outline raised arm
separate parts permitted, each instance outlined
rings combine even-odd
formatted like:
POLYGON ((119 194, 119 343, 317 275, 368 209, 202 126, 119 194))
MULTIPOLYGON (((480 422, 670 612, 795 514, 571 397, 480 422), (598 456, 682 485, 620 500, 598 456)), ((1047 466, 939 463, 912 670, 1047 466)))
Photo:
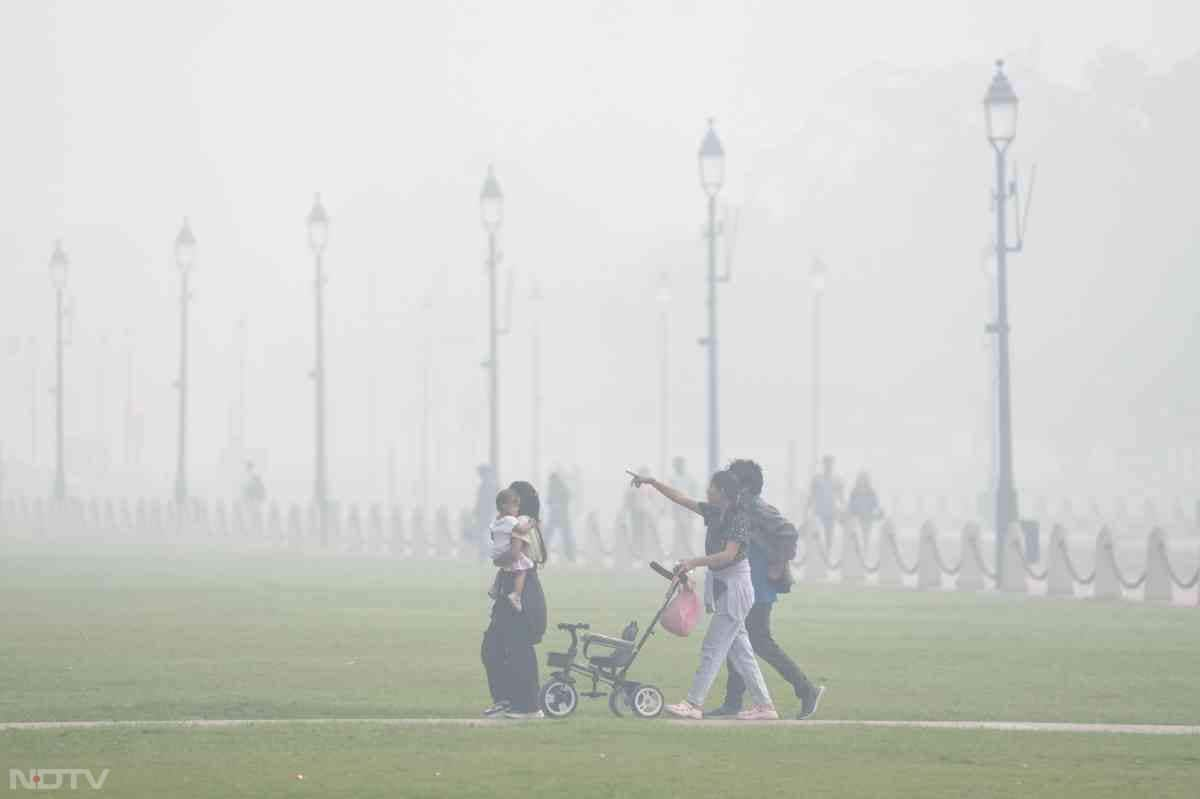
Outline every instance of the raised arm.
POLYGON ((669 500, 693 512, 701 515, 700 504, 697 500, 687 497, 675 489, 651 477, 635 476, 632 481, 633 486, 649 485, 669 500))

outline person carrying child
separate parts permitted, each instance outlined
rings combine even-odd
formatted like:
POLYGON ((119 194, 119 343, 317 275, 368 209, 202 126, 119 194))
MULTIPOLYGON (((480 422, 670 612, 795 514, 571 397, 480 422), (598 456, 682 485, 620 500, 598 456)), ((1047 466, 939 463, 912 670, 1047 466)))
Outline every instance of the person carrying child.
POLYGON ((518 612, 522 612, 522 601, 526 572, 534 568, 534 562, 529 555, 532 539, 530 532, 534 524, 529 517, 518 517, 520 498, 516 491, 504 488, 496 496, 497 515, 489 527, 492 561, 501 571, 497 575, 489 592, 490 598, 499 599, 503 572, 514 574, 514 589, 506 597, 518 612))

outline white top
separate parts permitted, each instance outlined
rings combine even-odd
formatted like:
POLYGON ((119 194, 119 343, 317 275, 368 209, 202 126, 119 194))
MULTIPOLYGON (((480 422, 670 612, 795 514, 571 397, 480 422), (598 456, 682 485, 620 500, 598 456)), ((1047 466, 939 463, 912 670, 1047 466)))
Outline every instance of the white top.
MULTIPOLYGON (((491 556, 493 560, 506 555, 510 552, 515 529, 519 523, 528 521, 528 517, 501 516, 494 520, 489 527, 489 532, 491 539, 491 556)), ((518 559, 514 560, 512 564, 502 567, 505 571, 521 571, 533 569, 534 564, 527 554, 522 554, 518 559)), ((528 541, 524 535, 517 533, 518 540, 528 541)))

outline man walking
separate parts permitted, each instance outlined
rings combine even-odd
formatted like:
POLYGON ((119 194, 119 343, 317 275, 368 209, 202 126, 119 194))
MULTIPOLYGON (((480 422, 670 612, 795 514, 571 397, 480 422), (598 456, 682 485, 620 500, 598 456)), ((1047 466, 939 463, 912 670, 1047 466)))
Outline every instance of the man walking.
MULTIPOLYGON (((770 627, 770 616, 778 594, 789 592, 794 581, 790 572, 790 561, 794 557, 798 534, 795 527, 774 508, 761 498, 763 479, 761 467, 752 460, 734 460, 729 467, 745 489, 744 500, 750 519, 750 541, 747 551, 755 597, 755 601, 745 621, 748 637, 755 655, 768 663, 791 685, 801 704, 797 719, 807 719, 816 712, 825 690, 825 685, 815 686, 773 638, 770 627)), ((728 676, 724 703, 718 708, 705 714, 705 718, 734 717, 740 711, 746 686, 732 663, 727 662, 728 676)))

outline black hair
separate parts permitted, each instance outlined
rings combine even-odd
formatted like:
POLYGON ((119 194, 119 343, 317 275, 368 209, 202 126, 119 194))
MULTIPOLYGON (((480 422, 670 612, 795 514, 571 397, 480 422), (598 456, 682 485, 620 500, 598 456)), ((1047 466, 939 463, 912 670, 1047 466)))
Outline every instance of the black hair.
POLYGON ((509 485, 509 490, 515 492, 520 499, 519 515, 529 517, 535 521, 533 531, 538 537, 538 541, 542 555, 540 560, 534 559, 540 565, 545 564, 548 558, 548 553, 540 529, 540 499, 537 491, 532 484, 526 481, 515 481, 509 485))
POLYGON ((515 490, 509 489, 502 489, 496 496, 496 508, 498 512, 504 512, 504 506, 514 500, 520 503, 521 499, 519 494, 515 490))
POLYGON ((714 473, 711 479, 711 484, 715 486, 731 503, 736 504, 740 496, 743 487, 741 482, 733 472, 727 469, 714 473))
POLYGON ((763 488, 763 474, 761 466, 751 459, 738 459, 731 462, 727 468, 735 475, 748 493, 753 496, 760 496, 763 488))

